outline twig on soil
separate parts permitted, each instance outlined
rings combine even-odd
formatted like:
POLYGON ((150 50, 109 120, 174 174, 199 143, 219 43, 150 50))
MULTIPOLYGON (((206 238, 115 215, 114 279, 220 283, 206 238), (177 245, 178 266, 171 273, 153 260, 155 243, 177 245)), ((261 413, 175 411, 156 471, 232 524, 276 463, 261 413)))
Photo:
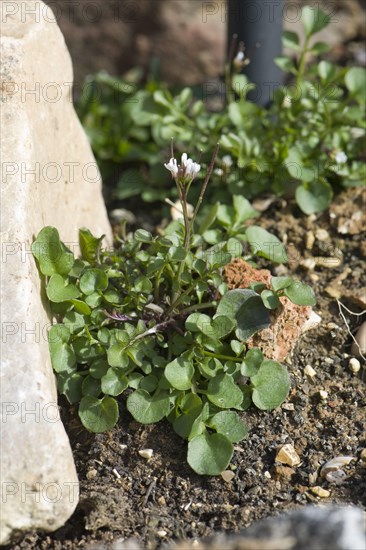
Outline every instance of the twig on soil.
POLYGON ((149 498, 152 491, 155 487, 156 485, 157 479, 155 476, 153 480, 150 484, 148 488, 143 501, 143 503, 144 507, 147 503, 149 498))
POLYGON ((357 346, 359 350, 360 355, 364 361, 366 361, 366 357, 363 355, 359 344, 356 339, 352 333, 348 323, 343 313, 342 308, 344 309, 350 314, 358 317, 366 313, 366 310, 364 310, 359 313, 357 313, 353 312, 346 307, 343 303, 338 300, 336 300, 338 305, 339 313, 345 324, 348 332, 357 346))

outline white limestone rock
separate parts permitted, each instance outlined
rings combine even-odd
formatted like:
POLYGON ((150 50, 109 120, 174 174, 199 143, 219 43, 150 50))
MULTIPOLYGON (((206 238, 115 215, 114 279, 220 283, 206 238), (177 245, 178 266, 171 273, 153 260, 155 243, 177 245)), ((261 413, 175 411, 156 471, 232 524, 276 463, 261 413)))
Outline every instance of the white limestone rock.
POLYGON ((1 110, 1 273, 2 329, 1 388, 1 505, 0 544, 6 544, 32 529, 54 530, 60 527, 74 511, 78 501, 78 482, 70 445, 58 413, 56 386, 48 352, 47 331, 52 321, 41 290, 40 277, 30 250, 32 241, 44 225, 52 225, 58 228, 62 240, 75 250, 78 242, 78 227, 87 226, 97 237, 104 233, 111 243, 111 233, 101 193, 101 180, 90 146, 74 111, 71 99, 72 73, 71 59, 50 8, 40 1, 26 1, 0 2, 1 38, 0 106, 1 110))

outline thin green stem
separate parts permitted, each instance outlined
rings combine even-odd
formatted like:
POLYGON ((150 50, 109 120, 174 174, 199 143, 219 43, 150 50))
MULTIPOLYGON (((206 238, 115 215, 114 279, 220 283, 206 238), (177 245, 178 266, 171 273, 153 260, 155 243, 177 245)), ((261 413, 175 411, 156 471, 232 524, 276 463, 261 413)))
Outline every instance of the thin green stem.
POLYGON ((228 360, 235 362, 242 362, 242 359, 241 359, 237 357, 223 355, 210 352, 203 350, 203 354, 207 356, 219 359, 228 360))
POLYGON ((196 304, 183 309, 183 310, 180 311, 180 314, 186 314, 192 312, 198 311, 199 310, 211 308, 215 306, 215 303, 213 302, 207 302, 209 303, 196 304))
POLYGON ((310 36, 306 38, 301 55, 299 61, 299 66, 296 79, 296 84, 295 82, 296 87, 299 85, 302 80, 305 67, 306 55, 308 52, 308 48, 309 42, 311 37, 310 36))

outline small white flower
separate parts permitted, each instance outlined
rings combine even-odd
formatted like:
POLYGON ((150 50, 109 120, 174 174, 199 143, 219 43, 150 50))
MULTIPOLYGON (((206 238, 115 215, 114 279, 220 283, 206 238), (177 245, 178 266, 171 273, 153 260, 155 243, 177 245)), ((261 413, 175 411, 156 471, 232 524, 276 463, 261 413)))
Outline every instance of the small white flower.
POLYGON ((183 153, 181 157, 181 164, 177 166, 177 161, 174 157, 170 159, 169 163, 163 165, 171 172, 173 178, 178 178, 182 180, 193 180, 199 171, 200 171, 201 165, 191 160, 186 153, 183 153))
POLYGON ((240 63, 243 61, 244 61, 245 56, 243 51, 239 51, 236 56, 234 60, 235 62, 240 63))
POLYGON ((346 163, 348 158, 346 154, 342 151, 338 151, 335 155, 334 157, 337 164, 342 164, 346 163))
POLYGON ((175 158, 171 158, 169 162, 170 163, 164 164, 165 168, 169 170, 174 178, 175 177, 178 175, 178 169, 177 162, 175 158))
POLYGON ((229 155, 224 155, 222 158, 222 163, 227 167, 228 167, 232 166, 233 162, 231 156, 229 155))
POLYGON ((222 175, 223 177, 224 172, 222 168, 216 168, 214 171, 215 174, 221 177, 222 175))

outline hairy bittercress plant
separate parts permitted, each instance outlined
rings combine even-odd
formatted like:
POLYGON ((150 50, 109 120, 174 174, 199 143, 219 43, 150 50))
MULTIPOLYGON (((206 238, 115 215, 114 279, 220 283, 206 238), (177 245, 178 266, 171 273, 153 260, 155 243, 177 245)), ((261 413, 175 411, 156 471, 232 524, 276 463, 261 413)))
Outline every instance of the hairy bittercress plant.
POLYGON ((277 362, 265 358, 259 349, 247 349, 246 342, 254 333, 270 324, 269 311, 279 306, 278 296, 285 295, 297 304, 315 304, 315 298, 310 288, 287 277, 273 277, 270 290, 260 283, 249 289, 229 290, 222 277, 222 268, 248 244, 254 253, 285 263, 286 257, 282 244, 273 236, 257 226, 244 227, 244 222, 256 215, 246 199, 235 196, 232 208, 217 204, 210 210, 196 231, 195 220, 218 153, 217 145, 192 215, 188 213, 188 193, 201 167, 183 154, 179 165, 172 151, 171 158, 165 165, 175 180, 184 219, 170 223, 163 236, 154 236, 143 228, 121 238, 113 250, 102 250, 102 238, 96 238, 86 229, 80 229, 79 236, 81 256, 78 260, 61 241, 54 227, 43 228, 31 247, 46 284, 46 293, 58 322, 49 330, 49 343, 53 368, 56 373, 58 389, 72 403, 79 403, 79 416, 84 426, 93 433, 111 430, 118 420, 119 412, 117 397, 124 394, 128 412, 141 424, 155 423, 166 417, 177 433, 188 441, 188 462, 196 473, 217 475, 228 466, 233 452, 233 444, 247 436, 247 428, 241 414, 252 404, 265 411, 279 406, 289 393, 290 381, 286 368, 277 362), (219 231, 214 238, 209 231, 219 231))
MULTIPOLYGON (((203 86, 198 100, 191 89, 185 88, 179 93, 172 93, 162 84, 152 80, 144 87, 129 84, 120 79, 101 73, 92 79, 81 99, 79 110, 82 121, 88 133, 104 179, 112 185, 112 198, 124 200, 136 196, 148 202, 164 200, 170 182, 163 168, 161 152, 171 135, 181 144, 195 143, 198 149, 203 149, 202 166, 209 166, 208 152, 220 141, 222 155, 217 157, 208 192, 208 202, 230 204, 234 195, 242 195, 249 198, 261 193, 273 192, 279 195, 294 196, 301 210, 307 214, 322 211, 329 206, 334 192, 342 188, 365 184, 364 156, 366 128, 364 117, 366 71, 360 67, 340 67, 319 58, 330 49, 326 43, 313 41, 314 35, 329 24, 330 18, 319 8, 303 7, 301 18, 305 33, 303 45, 297 33, 286 31, 283 36, 284 45, 292 50, 296 57, 280 57, 276 61, 286 74, 287 86, 280 86, 274 90, 272 106, 264 109, 247 100, 246 95, 253 86, 241 71, 247 62, 241 45, 238 52, 233 51, 225 70, 225 85, 203 86), (210 110, 210 100, 215 96, 226 99, 226 104, 220 112, 210 110)), ((192 188, 193 203, 199 192, 192 188)), ((138 206, 132 202, 131 206, 135 211, 138 206)))

